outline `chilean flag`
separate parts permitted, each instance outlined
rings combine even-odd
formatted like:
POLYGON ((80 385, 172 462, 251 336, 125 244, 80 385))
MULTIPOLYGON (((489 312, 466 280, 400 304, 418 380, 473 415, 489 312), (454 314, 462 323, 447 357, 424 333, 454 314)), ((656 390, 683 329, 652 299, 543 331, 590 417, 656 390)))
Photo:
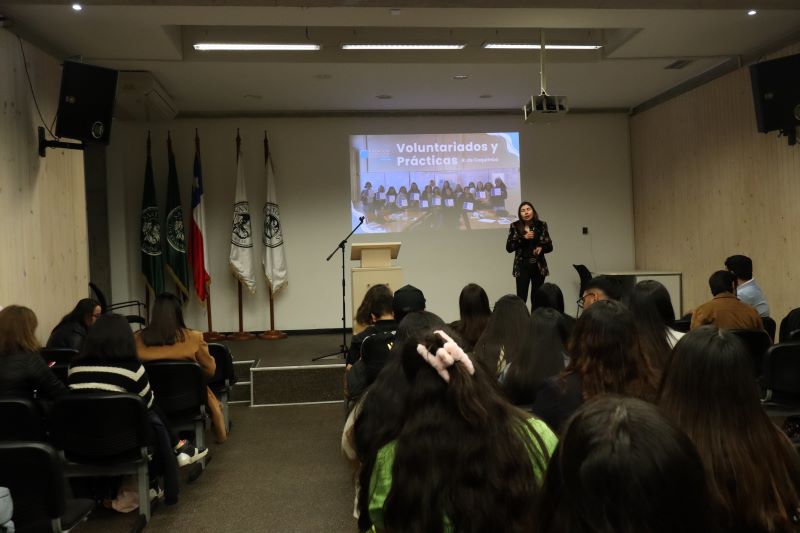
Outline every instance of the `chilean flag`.
POLYGON ((203 191, 199 139, 196 134, 196 149, 194 163, 192 193, 191 205, 192 209, 192 216, 190 232, 190 256, 195 290, 200 300, 205 301, 208 295, 208 286, 211 280, 207 270, 208 258, 204 243, 205 229, 205 211, 203 199, 203 191))

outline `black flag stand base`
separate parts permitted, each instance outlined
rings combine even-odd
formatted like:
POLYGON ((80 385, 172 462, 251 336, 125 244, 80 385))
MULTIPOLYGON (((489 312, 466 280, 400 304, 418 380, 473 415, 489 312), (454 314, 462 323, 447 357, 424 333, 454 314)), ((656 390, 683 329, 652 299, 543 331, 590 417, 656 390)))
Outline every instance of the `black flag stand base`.
POLYGON ((347 241, 364 222, 364 216, 359 217, 359 223, 337 246, 325 260, 328 261, 335 255, 338 248, 341 252, 341 275, 342 297, 342 343, 339 347, 338 351, 322 355, 312 358, 313 362, 325 358, 340 355, 346 359, 349 352, 346 336, 347 331, 345 315, 346 317, 345 266, 345 249, 347 241))

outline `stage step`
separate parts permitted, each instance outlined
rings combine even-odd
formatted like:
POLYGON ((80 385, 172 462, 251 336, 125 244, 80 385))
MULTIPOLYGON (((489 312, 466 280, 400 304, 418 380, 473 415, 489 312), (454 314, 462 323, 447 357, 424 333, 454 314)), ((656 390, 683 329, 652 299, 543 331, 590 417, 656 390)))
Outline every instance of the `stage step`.
POLYGON ((234 361, 234 369, 237 381, 230 393, 229 403, 250 403, 251 399, 251 390, 252 386, 250 370, 258 363, 254 360, 245 360, 241 361, 234 361))
POLYGON ((250 380, 252 391, 252 400, 251 405, 255 406, 329 402, 343 401, 343 385, 344 363, 295 366, 255 367, 250 368, 250 380))

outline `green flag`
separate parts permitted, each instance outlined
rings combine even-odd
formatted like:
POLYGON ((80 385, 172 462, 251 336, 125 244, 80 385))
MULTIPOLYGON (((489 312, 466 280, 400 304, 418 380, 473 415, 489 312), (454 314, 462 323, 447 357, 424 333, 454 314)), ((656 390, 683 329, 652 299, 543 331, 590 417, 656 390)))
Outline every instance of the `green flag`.
POLYGON ((166 251, 166 267, 168 273, 175 283, 184 300, 188 300, 189 294, 188 289, 190 277, 187 254, 185 227, 174 154, 172 148, 171 138, 168 132, 167 144, 169 172, 168 176, 167 197, 166 236, 167 240, 166 251))
POLYGON ((140 223, 140 250, 142 274, 145 278, 148 288, 153 291, 156 295, 164 291, 163 264, 160 219, 156 199, 151 156, 151 140, 148 132, 146 164, 140 223))

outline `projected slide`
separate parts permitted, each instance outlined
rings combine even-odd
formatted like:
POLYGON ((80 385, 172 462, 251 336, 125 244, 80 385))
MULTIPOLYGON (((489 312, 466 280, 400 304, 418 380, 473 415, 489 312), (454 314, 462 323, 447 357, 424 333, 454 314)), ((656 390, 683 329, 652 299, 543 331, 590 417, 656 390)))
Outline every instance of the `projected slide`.
POLYGON ((471 133, 396 135, 355 135, 350 137, 351 157, 351 204, 354 217, 365 216, 365 222, 358 232, 381 233, 445 229, 456 230, 495 229, 506 226, 516 218, 516 210, 521 200, 519 166, 519 132, 500 133, 471 133))

